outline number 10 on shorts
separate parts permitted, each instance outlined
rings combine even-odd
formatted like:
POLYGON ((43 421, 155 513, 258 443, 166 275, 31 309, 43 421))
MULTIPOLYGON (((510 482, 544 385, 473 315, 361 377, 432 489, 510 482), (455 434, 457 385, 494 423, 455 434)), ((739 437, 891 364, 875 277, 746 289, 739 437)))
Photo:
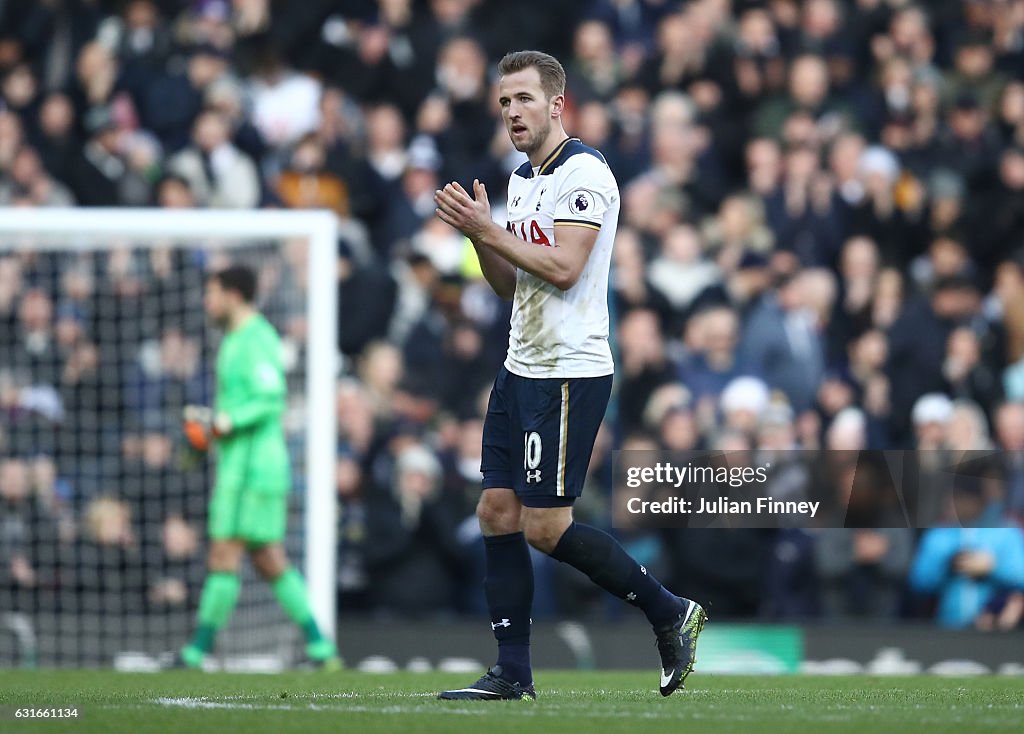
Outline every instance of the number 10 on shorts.
POLYGON ((539 467, 542 455, 542 446, 540 434, 536 432, 524 432, 524 467, 527 484, 534 483, 539 483, 541 480, 541 471, 539 467))

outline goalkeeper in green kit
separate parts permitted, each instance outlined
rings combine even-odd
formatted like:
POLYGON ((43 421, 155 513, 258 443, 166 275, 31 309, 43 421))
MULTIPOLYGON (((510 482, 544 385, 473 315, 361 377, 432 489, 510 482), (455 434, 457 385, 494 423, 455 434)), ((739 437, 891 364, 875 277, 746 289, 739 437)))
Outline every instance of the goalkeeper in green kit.
POLYGON ((244 551, 248 553, 256 571, 270 584, 279 603, 305 634, 307 655, 315 664, 328 669, 341 667, 334 642, 322 635, 310 609, 305 583, 299 572, 289 564, 283 547, 287 520, 287 496, 290 486, 290 467, 282 422, 286 399, 286 386, 279 337, 273 326, 253 307, 257 277, 250 268, 233 265, 212 275, 206 283, 204 308, 211 321, 226 332, 216 360, 216 397, 214 409, 189 405, 185 410, 184 432, 192 447, 204 451, 216 444, 216 482, 209 508, 208 528, 210 540, 207 576, 200 597, 196 630, 191 641, 180 650, 178 664, 197 669, 214 646, 216 634, 229 621, 240 591, 239 569, 244 551))

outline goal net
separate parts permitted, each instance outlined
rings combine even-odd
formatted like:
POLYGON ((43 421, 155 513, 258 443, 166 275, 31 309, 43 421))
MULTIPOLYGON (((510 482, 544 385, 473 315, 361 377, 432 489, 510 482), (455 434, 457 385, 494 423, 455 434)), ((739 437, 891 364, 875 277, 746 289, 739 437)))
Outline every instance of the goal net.
MULTIPOLYGON (((258 307, 282 334, 289 393, 284 425, 294 470, 287 547, 291 561, 305 571, 318 624, 334 636, 335 495, 332 482, 335 444, 334 382, 336 359, 336 221, 326 212, 229 212, 150 210, 8 210, 0 218, 0 666, 114 666, 126 669, 151 668, 189 637, 205 571, 207 506, 213 482, 212 457, 194 453, 181 436, 181 414, 185 404, 212 404, 215 354, 222 335, 203 318, 203 286, 208 273, 233 262, 255 267, 259 276, 258 307)), ((232 620, 219 637, 215 662, 228 669, 274 669, 294 663, 302 650, 300 636, 280 610, 269 588, 244 564, 242 593, 232 620)))

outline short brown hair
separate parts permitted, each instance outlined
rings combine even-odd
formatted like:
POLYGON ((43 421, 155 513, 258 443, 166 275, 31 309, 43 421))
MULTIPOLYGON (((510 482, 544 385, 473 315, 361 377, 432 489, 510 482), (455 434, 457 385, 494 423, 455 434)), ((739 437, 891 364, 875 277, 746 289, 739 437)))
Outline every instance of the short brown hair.
POLYGON ((566 80, 565 70, 559 61, 554 57, 544 52, 532 50, 509 52, 500 61, 497 68, 500 76, 506 76, 533 67, 537 69, 545 95, 550 98, 564 93, 566 80))

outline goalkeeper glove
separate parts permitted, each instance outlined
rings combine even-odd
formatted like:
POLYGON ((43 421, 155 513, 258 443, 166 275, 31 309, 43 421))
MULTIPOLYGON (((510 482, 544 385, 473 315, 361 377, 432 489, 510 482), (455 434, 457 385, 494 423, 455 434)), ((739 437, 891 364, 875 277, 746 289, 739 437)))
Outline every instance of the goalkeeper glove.
POLYGON ((216 413, 210 408, 203 406, 190 405, 185 407, 183 414, 183 432, 190 445, 198 451, 208 451, 212 440, 231 432, 231 421, 225 413, 216 413))

